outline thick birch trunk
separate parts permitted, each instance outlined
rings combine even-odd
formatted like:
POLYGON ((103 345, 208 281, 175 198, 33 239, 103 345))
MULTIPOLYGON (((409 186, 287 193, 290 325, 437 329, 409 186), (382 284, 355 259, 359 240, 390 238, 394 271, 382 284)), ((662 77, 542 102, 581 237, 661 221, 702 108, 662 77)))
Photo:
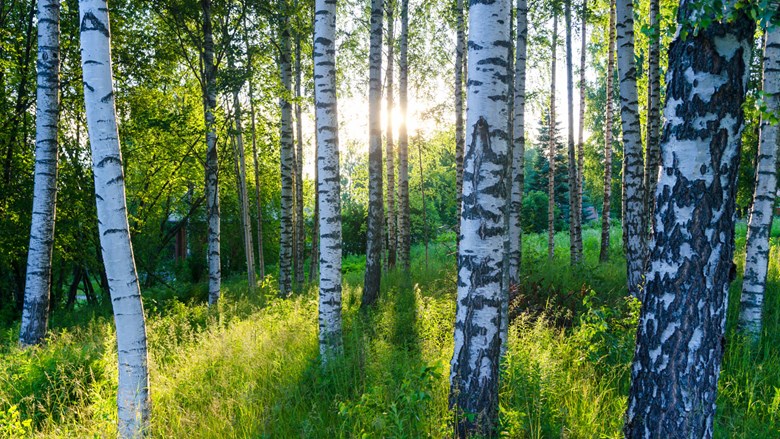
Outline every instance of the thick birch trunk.
MULTIPOLYGON (((758 162, 754 198, 748 228, 745 265, 741 299, 740 328, 756 342, 760 338, 762 327, 762 314, 770 248, 769 240, 771 229, 777 184, 776 171, 778 142, 780 138, 778 131, 780 126, 762 117, 758 162)), ((763 88, 763 97, 769 113, 776 114, 780 108, 780 28, 773 26, 768 29, 765 35, 763 88)))
POLYGON ((608 45, 608 59, 606 85, 605 126, 604 181, 602 216, 601 241, 599 260, 603 263, 609 259, 610 241, 610 233, 611 227, 610 216, 612 188, 612 145, 613 111, 613 88, 615 47, 615 0, 610 0, 609 40, 608 45))
POLYGON ((387 231, 387 269, 393 269, 396 263, 397 251, 395 190, 395 174, 393 129, 394 87, 393 81, 394 67, 394 12, 395 4, 394 0, 388 0, 386 5, 387 13, 388 43, 387 68, 386 72, 387 84, 386 96, 387 101, 386 152, 387 185, 386 189, 387 207, 386 217, 387 231))
POLYGON ((301 291, 304 281, 305 235, 305 228, 303 192, 303 131, 302 127, 301 88, 301 50, 300 33, 296 29, 295 34, 295 96, 296 100, 295 107, 296 131, 296 150, 294 155, 295 215, 294 225, 295 229, 294 235, 295 239, 294 249, 295 253, 294 258, 294 266, 295 286, 297 290, 301 291))
POLYGON ((407 89, 408 67, 407 57, 408 47, 408 0, 401 0, 401 21, 399 67, 399 103, 401 118, 399 125, 398 154, 399 163, 398 168, 399 175, 398 188, 399 203, 398 210, 398 231, 399 257, 404 273, 408 276, 410 272, 410 230, 409 181, 407 115, 408 106, 407 89))
POLYGON ((201 0, 201 5, 203 16, 204 49, 203 56, 204 80, 203 78, 204 90, 203 97, 207 147, 207 154, 205 166, 208 232, 207 262, 209 273, 209 305, 215 305, 218 301, 220 296, 221 274, 220 245, 220 214, 218 178, 217 138, 214 111, 216 104, 216 67, 214 63, 214 49, 211 18, 211 0, 201 0))
POLYGON ((458 290, 454 346, 451 368, 450 406, 456 410, 455 436, 462 437, 474 434, 492 436, 496 424, 498 408, 498 369, 500 353, 500 317, 502 272, 504 265, 505 220, 507 196, 506 163, 509 159, 507 134, 508 108, 506 97, 509 89, 507 72, 509 47, 512 43, 509 36, 510 4, 505 0, 492 2, 472 2, 469 11, 469 43, 467 127, 472 131, 464 162, 463 201, 461 216, 461 239, 458 251, 458 290))
POLYGON ((128 226, 124 179, 114 100, 108 9, 104 0, 81 0, 79 4, 81 53, 86 112, 93 163, 99 234, 115 319, 119 375, 117 394, 118 416, 118 436, 124 438, 142 437, 148 430, 150 407, 146 334, 143 308, 128 226))
POLYGON ((553 31, 551 49, 551 74, 550 97, 550 113, 549 124, 548 161, 549 165, 548 184, 548 259, 554 258, 554 238, 555 230, 554 226, 555 194, 555 169, 556 165, 555 160, 556 156, 555 127, 556 123, 555 102, 556 80, 556 63, 558 23, 557 11, 553 11, 553 31))
POLYGON ((623 217, 625 252, 627 268, 628 292, 639 299, 642 288, 646 256, 645 238, 646 234, 642 229, 644 222, 644 201, 643 188, 644 168, 640 120, 639 120, 634 43, 633 0, 617 0, 616 5, 617 54, 618 61, 623 147, 623 185, 624 213, 623 217))
POLYGON ((648 98, 646 141, 646 152, 644 178, 644 209, 642 232, 645 237, 646 247, 650 249, 651 245, 654 211, 654 198, 660 163, 660 149, 659 142, 661 118, 660 113, 660 90, 661 86, 660 77, 660 21, 659 0, 650 0, 649 21, 651 31, 648 55, 648 98))
POLYGON ((38 40, 35 168, 32 218, 26 275, 24 301, 20 334, 20 345, 30 345, 40 343, 47 332, 51 284, 52 258, 55 222, 58 161, 59 78, 60 80, 59 32, 60 5, 59 0, 38 0, 38 40))
MULTIPOLYGON (((687 438, 709 438, 713 436, 718 380, 725 343, 724 330, 734 247, 735 190, 740 156, 743 115, 742 107, 746 93, 755 23, 743 10, 726 11, 731 20, 727 23, 714 21, 696 34, 678 29, 677 37, 670 47, 665 114, 666 122, 661 140, 662 166, 656 194, 655 243, 650 262, 638 330, 624 432, 627 438, 682 437, 687 438)), ((689 23, 698 14, 696 0, 682 0, 678 14, 678 23, 689 23)))
POLYGON ((528 27, 527 23, 528 8, 526 0, 517 0, 516 7, 516 23, 517 29, 515 55, 513 137, 512 160, 511 195, 509 214, 509 281, 510 289, 519 282, 522 257, 522 235, 521 218, 524 184, 525 125, 524 123, 527 44, 528 27))
POLYGON ((317 165, 318 173, 318 191, 320 198, 318 214, 320 229, 319 336, 320 353, 324 364, 342 352, 341 317, 341 304, 342 282, 341 274, 342 244, 339 161, 338 120, 337 111, 335 50, 336 32, 336 2, 332 0, 315 0, 315 22, 313 55, 314 63, 315 100, 318 153, 317 165))
MULTIPOLYGON (((463 166, 465 138, 464 134, 463 107, 463 90, 465 62, 466 38, 464 15, 464 0, 456 0, 456 37, 455 60, 455 83, 454 94, 455 116, 455 148, 456 170, 456 195, 457 199, 456 204, 459 211, 462 204, 463 166)), ((456 238, 459 243, 460 238, 460 223, 456 225, 456 238)))
POLYGON ((381 96, 382 36, 382 29, 383 13, 382 0, 371 0, 370 34, 369 73, 369 198, 367 232, 366 267, 362 303, 363 307, 372 306, 377 300, 379 295, 381 276, 381 259, 382 253, 384 208, 383 204, 382 159, 382 139, 380 114, 381 96))
POLYGON ((243 139, 241 116, 241 108, 239 98, 239 89, 233 90, 233 100, 235 129, 236 149, 239 172, 239 189, 241 197, 241 220, 244 237, 245 251, 248 284, 250 293, 254 293, 257 284, 254 263, 254 248, 252 240, 252 232, 250 216, 246 172, 246 164, 243 139))
POLYGON ((577 149, 577 168, 578 172, 577 176, 576 197, 577 203, 576 208, 578 232, 576 236, 578 240, 576 244, 578 254, 581 260, 583 254, 582 227, 583 194, 584 176, 584 132, 586 101, 586 81, 585 77, 586 65, 587 43, 587 19, 588 13, 587 4, 587 0, 583 0, 581 14, 581 42, 580 65, 580 73, 579 96, 580 100, 579 109, 579 125, 577 149))
POLYGON ((514 286, 510 281, 510 250, 511 246, 510 239, 510 221, 512 202, 512 188, 514 148, 514 77, 515 73, 514 60, 514 53, 515 27, 512 18, 514 17, 513 13, 512 0, 509 0, 510 15, 509 26, 509 35, 510 43, 508 47, 507 61, 507 82, 508 86, 507 101, 507 159, 505 163, 505 172, 504 177, 507 182, 507 193, 504 214, 504 252, 502 276, 501 316, 500 321, 501 358, 504 358, 508 347, 509 304, 510 290, 514 286))
POLYGON ((577 224, 578 218, 577 212, 578 208, 577 195, 578 197, 578 170, 574 139, 573 78, 572 51, 573 53, 572 41, 571 0, 565 0, 566 41, 567 95, 568 110, 567 113, 568 131, 567 135, 568 163, 569 204, 570 208, 569 223, 570 245, 570 264, 575 265, 581 261, 581 256, 579 249, 581 238, 579 235, 581 231, 577 224))
MULTIPOLYGON (((294 159, 292 124, 292 108, 287 96, 292 96, 291 83, 291 59, 289 19, 285 18, 281 24, 280 35, 280 69, 281 81, 286 93, 280 99, 281 114, 280 129, 280 152, 281 197, 280 234, 279 281, 279 293, 281 297, 287 297, 292 291, 292 273, 294 237, 293 228, 293 215, 294 201, 293 197, 294 159)), ((280 0, 281 8, 286 8, 286 0, 280 0)))

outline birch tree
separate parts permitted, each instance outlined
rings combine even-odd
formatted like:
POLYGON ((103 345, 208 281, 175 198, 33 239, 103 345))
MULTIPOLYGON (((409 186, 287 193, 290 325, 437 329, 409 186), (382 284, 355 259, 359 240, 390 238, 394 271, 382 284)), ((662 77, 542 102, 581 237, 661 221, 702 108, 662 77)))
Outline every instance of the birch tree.
POLYGON ((384 216, 382 181, 382 144, 380 110, 381 100, 382 33, 382 27, 383 13, 382 0, 371 0, 369 66, 369 199, 367 229, 367 238, 366 261, 362 306, 371 306, 378 300, 381 279, 382 227, 384 216))
POLYGON ((628 291, 634 297, 640 297, 640 293, 646 258, 645 233, 642 228, 644 224, 644 202, 643 187, 644 169, 640 122, 639 118, 634 43, 633 0, 616 0, 617 56, 618 62, 623 148, 623 194, 624 213, 623 217, 624 233, 623 237, 627 266, 628 291))
POLYGON ((119 376, 117 392, 118 420, 118 436, 122 438, 141 437, 148 431, 150 402, 147 356, 147 343, 143 308, 127 218, 127 209, 123 168, 115 110, 108 10, 105 0, 79 0, 81 55, 87 123, 92 155, 99 234, 115 319, 119 376))
MULTIPOLYGON (((456 174, 456 195, 457 199, 456 206, 460 210, 462 203, 463 167, 464 148, 465 146, 463 111, 463 90, 465 62, 466 39, 463 0, 456 0, 455 12, 456 16, 456 36, 454 85, 455 125, 455 144, 456 174)), ((459 222, 456 226, 457 241, 460 241, 460 225, 459 222)))
MULTIPOLYGON (((300 31, 295 29, 295 66, 294 70, 295 80, 295 132, 296 148, 293 156, 294 160, 294 204, 295 208, 294 219, 294 274, 295 288, 300 291, 304 282, 304 263, 305 237, 303 201, 303 137, 301 95, 301 44, 300 31)), ((295 7, 297 13, 298 5, 296 0, 295 7)))
POLYGON ((258 251, 258 260, 257 258, 258 271, 261 279, 265 278, 265 272, 263 248, 263 229, 262 225, 263 219, 261 197, 260 172, 260 165, 257 144, 256 115, 254 98, 253 69, 253 51, 249 43, 248 31, 246 23, 246 14, 243 18, 244 36, 244 43, 246 48, 248 73, 247 83, 248 87, 248 95, 250 110, 250 125, 251 133, 254 170, 256 210, 257 245, 258 251))
POLYGON ((567 113, 568 133, 567 139, 568 153, 568 169, 569 197, 570 213, 569 217, 570 251, 570 263, 574 265, 579 263, 581 259, 580 249, 581 235, 581 229, 577 226, 578 216, 577 214, 578 206, 577 198, 578 194, 578 173, 577 160, 574 139, 574 119, 573 94, 572 33, 571 6, 571 0, 564 0, 566 28, 566 65, 567 99, 568 109, 567 113))
MULTIPOLYGON (((292 94, 291 74, 291 57, 289 19, 285 16, 282 20, 280 32, 280 46, 279 60, 281 81, 284 91, 280 99, 281 114, 280 127, 280 146, 281 198, 280 233, 279 282, 279 293, 282 298, 288 296, 292 290, 292 266, 294 238, 293 227, 293 177, 295 164, 294 160, 292 124, 292 107, 289 99, 292 94)), ((280 9, 285 12, 287 4, 286 0, 280 0, 280 9)))
MULTIPOLYGON (((240 86, 233 88, 233 104, 235 135, 236 159, 238 163, 238 174, 241 209, 241 223, 244 241, 248 285, 250 293, 254 293, 257 284, 254 263, 254 248, 252 240, 252 231, 249 210, 249 205, 246 172, 246 164, 243 137, 241 103, 240 105, 239 94, 240 86)), ((230 62, 232 65, 232 54, 228 53, 231 57, 230 62)))
POLYGON ((388 269, 394 268, 396 263, 397 242, 396 229, 395 184, 395 171, 393 130, 394 88, 393 78, 394 72, 394 14, 395 4, 394 0, 387 0, 386 5, 388 45, 386 76, 386 113, 387 117, 386 134, 386 165, 387 179, 386 196, 387 210, 386 214, 387 234, 387 265, 388 269))
POLYGON ((660 13, 659 0, 650 0, 649 7, 649 22, 650 28, 648 58, 647 120, 645 153, 644 190, 644 210, 642 230, 646 246, 649 246, 652 235, 652 219, 654 215, 654 198, 658 177, 658 169, 660 165, 660 151, 659 142, 661 118, 660 111, 660 13))
POLYGON ((216 104, 216 81, 217 71, 214 62, 214 48, 211 15, 211 0, 201 0, 202 18, 202 26, 204 38, 203 51, 203 95, 204 115, 206 132, 207 154, 205 165, 208 231, 207 263, 209 272, 209 305, 215 305, 218 301, 220 296, 221 280, 220 238, 220 213, 218 179, 217 139, 214 111, 216 104))
POLYGON ((608 56, 606 84, 605 125, 604 174, 604 187, 602 211, 601 244, 599 258, 600 262, 606 262, 609 258, 610 237, 611 223, 610 219, 612 174, 612 139, 613 117, 613 85, 615 57, 615 0, 610 0, 610 12, 608 38, 608 56))
MULTIPOLYGON (((762 328, 762 315, 770 249, 769 239, 771 230, 777 183, 776 173, 777 153, 780 126, 772 118, 764 115, 761 122, 758 162, 755 189, 748 228, 744 274, 743 280, 739 323, 742 330, 751 337, 753 341, 758 341, 762 328)), ((775 116, 780 109, 780 28, 775 25, 769 27, 764 35, 763 97, 767 113, 775 116)))
POLYGON ((510 289, 519 282, 522 257, 522 237, 521 216, 524 186, 525 124, 525 103, 526 69, 528 22, 527 18, 528 12, 527 0, 516 0, 516 36, 515 55, 513 136, 511 189, 509 215, 509 281, 510 289))
POLYGON ((60 72, 59 39, 60 5, 59 0, 38 0, 38 36, 35 169, 32 217, 25 285, 24 301, 20 334, 20 344, 25 345, 39 344, 47 332, 51 284, 52 256, 54 237, 58 164, 58 128, 60 72))
POLYGON ((586 67, 587 41, 587 19, 588 11, 587 0, 582 0, 581 21, 580 77, 579 90, 579 126, 577 148, 577 166, 578 172, 576 182, 576 205, 577 225, 578 231, 577 235, 578 241, 576 242, 578 255, 582 258, 583 251, 582 232, 583 189, 584 181, 584 132, 586 101, 586 81, 585 77, 586 67))
POLYGON ((469 10, 469 37, 468 48, 467 126, 472 131, 464 160, 463 203, 461 211, 461 239, 458 251, 458 285, 454 348, 451 364, 450 387, 450 405, 456 412, 455 436, 462 437, 476 435, 491 436, 496 423, 498 408, 498 366, 501 346, 500 331, 501 286, 504 254, 505 226, 504 214, 507 200, 507 181, 504 177, 506 163, 509 159, 507 134, 508 108, 506 99, 509 89, 507 70, 509 47, 511 47, 509 24, 511 18, 509 1, 503 0, 492 2, 471 2, 469 10))
POLYGON ((548 154, 549 171, 548 176, 548 259, 552 260, 554 255, 555 211, 555 168, 556 164, 555 137, 556 116, 555 109, 556 72, 557 37, 558 29, 558 16, 557 5, 553 5, 553 31, 551 43, 551 53, 550 106, 548 154))
POLYGON ((724 334, 728 294, 734 249, 735 195, 744 117, 742 108, 746 93, 755 23, 746 10, 728 6, 723 20, 715 20, 705 28, 691 29, 703 12, 701 3, 694 0, 683 0, 679 6, 677 36, 670 47, 665 113, 667 121, 661 139, 662 166, 656 191, 655 242, 650 261, 637 335, 624 433, 627 438, 678 437, 709 438, 713 436, 718 380, 725 343, 724 334))
POLYGON ((336 86, 335 44, 336 40, 336 2, 332 0, 316 0, 315 7, 314 40, 313 53, 314 63, 315 111, 318 149, 317 170, 320 199, 318 212, 320 228, 320 252, 319 337, 320 353, 324 364, 342 351, 341 317, 341 304, 342 282, 341 274, 342 244, 338 125, 336 86))
POLYGON ((408 109, 407 85, 408 79, 408 0, 400 0, 400 16, 401 26, 399 46, 399 103, 401 119, 399 124, 398 157, 399 161, 398 168, 399 175, 398 188, 399 201, 398 212, 398 231, 399 257, 404 273, 409 274, 410 270, 410 221, 409 188, 408 141, 407 123, 408 117, 407 113, 408 109))

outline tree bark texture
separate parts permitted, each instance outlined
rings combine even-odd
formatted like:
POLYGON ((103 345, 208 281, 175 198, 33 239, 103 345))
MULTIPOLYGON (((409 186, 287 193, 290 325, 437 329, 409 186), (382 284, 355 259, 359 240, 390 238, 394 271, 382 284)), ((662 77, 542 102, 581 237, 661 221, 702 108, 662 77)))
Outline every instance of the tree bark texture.
POLYGON ((365 275, 362 302, 363 307, 371 306, 378 300, 381 278, 381 259, 382 253, 384 209, 383 203, 382 160, 382 139, 380 114, 381 102, 382 31, 383 11, 383 0, 371 0, 369 74, 369 199, 367 229, 367 242, 365 275))
POLYGON ((660 21, 659 0, 650 0, 649 11, 649 22, 651 31, 648 55, 648 82, 646 144, 645 148, 644 197, 645 212, 643 216, 644 222, 641 230, 645 235, 646 247, 650 248, 651 244, 654 212, 655 191, 657 183, 660 164, 660 148, 659 143, 661 119, 660 110, 660 21))
POLYGON ((35 167, 32 218, 25 285, 24 301, 20 334, 20 344, 29 345, 40 343, 45 336, 48 325, 52 270, 52 257, 55 227, 58 162, 58 132, 60 69, 59 40, 60 5, 59 0, 38 0, 38 42, 35 167))
POLYGON ((387 269, 392 269, 396 266, 397 250, 395 188, 395 150, 393 136, 394 127, 393 120, 394 96, 394 12, 395 4, 394 0, 388 0, 386 5, 387 11, 387 20, 388 50, 386 76, 387 80, 386 103, 387 124, 386 129, 386 165, 387 177, 386 198, 387 210, 386 214, 387 234, 387 269))
POLYGON ((301 49, 300 32, 295 30, 295 98, 296 148, 294 156, 294 186, 295 190, 294 239, 294 278, 296 290, 301 291, 304 281, 305 231, 303 188, 303 138, 301 96, 301 49))
POLYGON ((147 342, 144 314, 128 223, 123 170, 115 108, 110 43, 109 16, 106 2, 102 0, 81 0, 79 4, 80 20, 80 37, 85 105, 92 158, 100 242, 108 280, 116 327, 118 366, 119 371, 117 394, 118 418, 118 436, 122 438, 142 437, 148 430, 150 411, 150 397, 147 358, 147 342))
POLYGON ((568 124, 567 136, 568 162, 569 203, 570 209, 569 223, 570 245, 570 263, 574 265, 578 264, 581 259, 580 247, 581 237, 581 228, 577 226, 578 216, 577 212, 578 208, 578 173, 577 160, 574 139, 573 74, 572 53, 573 53, 572 38, 571 0, 565 0, 566 42, 567 96, 568 112, 567 110, 568 124))
POLYGON ((578 232, 576 236, 578 240, 576 243, 578 255, 582 258, 583 253, 582 230, 583 195, 584 175, 584 134, 586 99, 586 81, 585 77, 586 67, 587 43, 587 21, 588 11, 587 0, 583 0, 581 14, 581 38, 580 71, 579 95, 580 100, 579 109, 579 127, 577 147, 577 169, 578 171, 576 183, 576 203, 577 224, 578 232))
POLYGON ((617 55, 618 61, 623 147, 623 188, 624 210, 623 220, 624 236, 623 235, 627 268, 628 292, 639 299, 642 288, 646 256, 646 234, 642 228, 644 224, 644 200, 643 189, 644 167, 640 119, 639 119, 634 42, 633 0, 616 0, 617 55))
POLYGON ((342 290, 341 264, 342 258, 342 242, 340 190, 338 124, 336 86, 336 0, 315 0, 315 30, 313 52, 314 64, 315 110, 318 150, 317 166, 319 202, 318 214, 320 227, 319 298, 319 343, 322 360, 326 364, 332 358, 342 352, 341 298, 342 290))
MULTIPOLYGON (((294 233, 293 229, 294 189, 294 169, 296 165, 294 159, 293 131, 292 122, 292 106, 289 100, 292 94, 291 85, 291 56, 289 19, 285 18, 282 22, 280 32, 280 72, 282 85, 285 92, 280 98, 281 115, 280 150, 281 195, 280 237, 279 278, 279 293, 281 297, 286 297, 292 292, 293 272, 293 261, 294 233)), ((280 0, 283 9, 286 4, 285 0, 280 0)))
POLYGON ((728 293, 734 248, 735 195, 743 126, 743 105, 746 93, 755 23, 743 10, 732 10, 732 19, 726 23, 716 21, 694 34, 689 25, 699 13, 696 0, 682 0, 677 17, 682 27, 670 47, 665 110, 666 121, 661 138, 662 169, 656 190, 655 243, 650 260, 638 329, 624 433, 629 438, 672 437, 712 438, 718 380, 725 343, 724 335, 728 293))
POLYGON ((408 141, 407 122, 408 98, 407 94, 408 78, 408 0, 401 0, 400 16, 401 20, 401 28, 399 46, 399 107, 402 120, 399 124, 398 155, 398 171, 399 175, 398 184, 398 256, 404 272, 408 277, 410 270, 410 222, 409 187, 408 141))
POLYGON ((550 108, 549 128, 548 157, 549 168, 548 179, 548 257, 550 260, 554 257, 555 213, 555 169, 556 165, 555 161, 556 155, 555 129, 556 123, 555 103, 556 81, 556 60, 557 48, 558 20, 557 11, 553 11, 553 30, 551 46, 551 74, 550 97, 550 108))
POLYGON ((604 179, 604 186, 602 212, 601 243, 599 259, 602 263, 609 259, 611 223, 610 218, 612 187, 612 151, 613 97, 613 85, 615 57, 615 0, 610 0, 610 11, 607 72, 606 85, 605 126, 604 179))
MULTIPOLYGON (((455 60, 455 72, 454 76, 455 80, 454 96, 455 114, 455 148, 456 170, 456 204, 458 211, 461 209, 462 203, 463 168, 464 148, 465 142, 463 112, 464 85, 466 38, 464 14, 464 0, 456 0, 456 37, 455 60)), ((456 232, 457 240, 460 241, 460 223, 456 224, 456 232)))
MULTIPOLYGON (((761 123, 759 150, 755 189, 748 228, 745 265, 742 289, 739 326, 754 342, 759 340, 762 328, 762 314, 770 249, 770 237, 777 184, 776 170, 778 141, 780 141, 780 127, 764 116, 761 123)), ((776 114, 780 108, 780 28, 773 26, 768 28, 765 35, 763 87, 763 98, 769 113, 776 114)))
POLYGON ((471 134, 465 155, 463 182, 463 202, 461 212, 461 239, 458 251, 458 278, 456 319, 450 381, 450 405, 456 412, 455 436, 462 437, 473 435, 492 436, 497 420, 499 361, 501 344, 500 329, 501 288, 504 264, 505 219, 509 184, 505 177, 509 140, 507 131, 509 78, 507 74, 509 49, 511 45, 509 21, 511 16, 509 1, 499 0, 494 2, 471 2, 469 10, 469 35, 468 50, 467 125, 471 134))

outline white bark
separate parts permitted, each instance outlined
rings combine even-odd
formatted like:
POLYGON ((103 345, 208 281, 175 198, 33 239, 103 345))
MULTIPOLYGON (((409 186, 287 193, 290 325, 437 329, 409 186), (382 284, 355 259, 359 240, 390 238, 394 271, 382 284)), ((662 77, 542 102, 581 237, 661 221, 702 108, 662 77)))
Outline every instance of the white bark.
POLYGON ((393 112, 394 106, 394 83, 393 79, 394 69, 394 18, 395 0, 388 0, 386 4, 387 13, 388 45, 386 80, 386 115, 387 119, 386 130, 386 170, 387 174, 386 197, 387 210, 386 215, 387 235, 386 239, 387 245, 387 269, 393 269, 396 263, 397 249, 396 218, 397 218, 395 200, 395 155, 393 134, 394 130, 393 112))
POLYGON ((399 124, 398 153, 398 248, 398 254, 404 273, 408 276, 410 272, 410 223, 409 194, 408 135, 406 126, 408 105, 407 88, 408 65, 407 61, 408 43, 408 0, 401 0, 401 26, 399 50, 399 105, 401 117, 399 124))
POLYGON ((569 227, 570 237, 570 263, 574 265, 579 263, 581 259, 580 247, 581 237, 581 230, 578 224, 578 191, 577 187, 578 181, 578 169, 574 138, 573 75, 572 52, 573 54, 572 39, 571 0, 565 0, 566 41, 567 103, 567 121, 568 125, 567 130, 568 170, 570 221, 569 227))
POLYGON ((510 3, 506 0, 498 0, 493 2, 471 2, 469 13, 468 73, 467 102, 467 126, 471 132, 464 162, 463 191, 463 203, 461 211, 461 239, 458 251, 458 285, 456 319, 450 380, 451 386, 450 403, 456 411, 456 436, 473 434, 490 435, 496 422, 498 395, 498 366, 500 355, 500 322, 504 260, 505 222, 508 182, 505 176, 508 154, 508 95, 509 87, 507 71, 510 42, 510 3))
POLYGON ((553 30, 551 48, 550 107, 548 152, 549 171, 548 176, 548 259, 552 260, 554 256, 554 237, 555 233, 554 226, 555 194, 556 148, 555 136, 556 116, 555 93, 556 95, 556 68, 557 48, 558 20, 557 11, 553 11, 553 30))
POLYGON ((85 103, 89 136, 92 153, 100 243, 115 317, 119 374, 117 394, 118 416, 118 433, 121 438, 139 437, 145 434, 148 428, 150 408, 146 336, 144 314, 128 225, 123 171, 113 92, 108 10, 105 0, 79 0, 80 36, 85 103))
POLYGON ((381 277, 381 264, 384 210, 383 201, 382 140, 380 112, 381 102, 382 31, 383 12, 382 0, 371 0, 369 71, 369 200, 367 226, 367 242, 365 275, 362 306, 371 306, 378 300, 381 277))
POLYGON ((517 0, 516 7, 516 22, 517 29, 515 53, 514 102, 512 164, 511 197, 509 215, 509 279, 510 289, 519 282, 520 271, 522 259, 522 238, 521 217, 524 183, 525 126, 524 122, 525 110, 525 93, 526 73, 527 39, 528 30, 527 21, 528 8, 526 0, 517 0))
POLYGON ((216 123, 214 112, 216 105, 216 67, 214 63, 214 49, 211 18, 211 0, 201 0, 203 19, 202 25, 204 37, 203 60, 204 76, 203 81, 204 87, 203 94, 207 149, 207 154, 205 167, 208 232, 207 262, 209 274, 209 304, 214 305, 218 302, 220 295, 221 280, 220 237, 220 212, 219 195, 216 123))
MULTIPOLYGON (((455 139, 456 179, 456 203, 458 210, 461 208, 462 202, 463 166, 465 143, 463 112, 463 95, 466 41, 465 31, 464 8, 464 0, 456 0, 456 37, 455 60, 455 71, 454 75, 455 83, 454 95, 455 115, 455 139)), ((460 228, 459 223, 456 227, 457 242, 460 240, 460 228)))
MULTIPOLYGON (((280 133, 281 210, 280 223, 279 289, 279 295, 284 298, 292 292, 292 266, 294 238, 293 227, 293 214, 294 202, 293 197, 294 151, 292 127, 292 106, 287 97, 291 96, 291 55, 289 29, 289 20, 285 18, 282 22, 280 52, 280 69, 281 81, 286 93, 280 99, 281 114, 280 133)), ((286 3, 283 0, 279 3, 286 3)))
POLYGON ((608 58, 606 84, 605 123, 604 174, 604 179, 601 232, 601 242, 599 258, 600 262, 606 262, 609 258, 611 221, 610 216, 612 188, 612 140, 613 118, 613 88, 615 45, 615 0, 610 0, 610 13, 608 37, 608 58))
MULTIPOLYGON (((760 338, 762 327, 762 315, 770 249, 769 240, 772 222, 777 183, 776 170, 778 141, 780 141, 780 127, 763 116, 761 124, 759 151, 754 200, 749 220, 743 285, 741 299, 740 328, 756 341, 760 338)), ((775 115, 780 109, 780 27, 774 26, 768 29, 765 36, 763 90, 767 111, 775 115)))
POLYGON ((616 7, 616 46, 618 63, 623 147, 623 158, 624 237, 627 265, 628 292, 638 298, 642 287, 646 256, 645 238, 646 234, 643 229, 644 203, 643 186, 644 168, 640 122, 639 121, 634 42, 633 0, 616 0, 616 7))
POLYGON ((32 218, 25 286, 24 303, 20 334, 20 344, 25 345, 37 344, 42 341, 47 331, 51 280, 52 257, 55 223, 58 153, 59 76, 60 72, 59 45, 59 29, 60 7, 59 0, 38 0, 38 39, 35 168, 32 218))
POLYGON ((338 119, 337 108, 335 51, 336 31, 336 0, 315 0, 314 45, 313 49, 316 122, 318 149, 317 171, 318 177, 320 242, 319 313, 319 335, 320 353, 324 363, 342 352, 341 317, 341 304, 342 282, 341 274, 342 244, 339 161, 338 119))

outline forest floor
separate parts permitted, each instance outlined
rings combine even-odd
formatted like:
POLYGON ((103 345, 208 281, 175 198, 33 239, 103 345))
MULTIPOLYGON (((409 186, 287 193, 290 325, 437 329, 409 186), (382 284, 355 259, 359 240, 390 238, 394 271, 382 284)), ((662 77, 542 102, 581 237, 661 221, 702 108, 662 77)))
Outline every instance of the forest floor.
MULTIPOLYGON (((451 243, 432 244, 427 267, 422 247, 415 247, 412 282, 406 286, 398 272, 385 275, 382 298, 374 311, 359 311, 363 257, 345 259, 344 318, 345 356, 326 371, 318 365, 316 287, 284 300, 276 298, 275 279, 267 277, 258 293, 250 297, 244 280, 238 277, 226 280, 223 299, 217 309, 207 309, 203 285, 145 291, 153 404, 152 429, 153 437, 446 437, 451 430, 447 399, 455 304, 455 262, 451 243)), ((612 235, 612 258, 605 264, 598 264, 599 230, 585 229, 585 263, 573 269, 568 265, 568 236, 556 236, 556 259, 548 262, 545 235, 524 236, 524 282, 513 295, 510 340, 502 371, 500 395, 500 427, 503 437, 620 438, 639 304, 625 297, 625 269, 618 226, 612 235)), ((52 335, 44 347, 25 350, 17 348, 18 324, 0 331, 0 437, 115 437, 116 353, 110 310, 84 307, 75 313, 54 314, 52 335)), ((751 348, 734 333, 741 279, 734 281, 730 294, 727 351, 720 379, 716 437, 780 437, 780 249, 780 226, 773 230, 773 245, 767 293, 764 336, 759 346, 751 348)), ((738 225, 736 261, 740 272, 744 259, 745 225, 738 225)))

